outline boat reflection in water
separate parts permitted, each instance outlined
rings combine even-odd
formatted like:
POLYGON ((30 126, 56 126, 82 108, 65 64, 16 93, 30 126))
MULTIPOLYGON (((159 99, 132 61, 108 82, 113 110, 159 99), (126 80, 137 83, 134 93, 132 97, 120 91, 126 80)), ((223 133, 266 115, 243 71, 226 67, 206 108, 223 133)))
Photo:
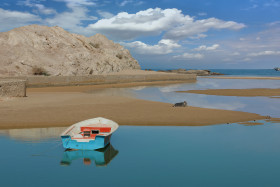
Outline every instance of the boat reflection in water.
POLYGON ((96 166, 105 166, 109 164, 112 159, 118 154, 118 150, 115 150, 113 146, 110 144, 104 148, 95 150, 65 150, 64 154, 63 152, 63 157, 60 163, 60 164, 64 166, 70 166, 73 160, 83 159, 84 166, 85 165, 89 165, 94 161, 96 166))

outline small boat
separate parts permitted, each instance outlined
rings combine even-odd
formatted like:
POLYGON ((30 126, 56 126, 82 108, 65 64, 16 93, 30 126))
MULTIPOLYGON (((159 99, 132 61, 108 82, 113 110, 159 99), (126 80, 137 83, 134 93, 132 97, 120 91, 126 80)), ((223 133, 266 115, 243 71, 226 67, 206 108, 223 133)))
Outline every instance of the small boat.
POLYGON ((100 149, 105 147, 110 143, 110 139, 112 135, 113 132, 117 130, 118 126, 116 122, 100 117, 91 119, 79 122, 75 124, 74 124, 65 130, 61 135, 62 143, 64 148, 67 149, 72 149, 91 150, 100 149))
POLYGON ((275 67, 274 70, 276 71, 280 71, 280 68, 279 67, 275 67))

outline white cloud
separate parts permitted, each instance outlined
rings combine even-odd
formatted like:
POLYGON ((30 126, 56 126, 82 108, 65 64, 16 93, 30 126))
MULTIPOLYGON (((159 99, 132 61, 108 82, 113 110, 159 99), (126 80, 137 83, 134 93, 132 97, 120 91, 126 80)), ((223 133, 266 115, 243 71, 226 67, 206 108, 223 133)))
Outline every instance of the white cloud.
POLYGON ((133 4, 137 6, 144 4, 144 2, 142 1, 138 1, 133 4))
POLYGON ((66 3, 66 6, 71 10, 56 14, 53 18, 49 18, 45 19, 45 22, 49 25, 53 25, 51 26, 57 25, 72 32, 73 32, 86 35, 90 35, 92 31, 86 30, 88 29, 83 26, 83 21, 86 21, 97 20, 98 18, 94 16, 89 16, 88 13, 89 11, 87 7, 90 6, 95 6, 96 4, 95 2, 88 0, 55 0, 57 1, 66 3))
POLYGON ((225 21, 214 18, 211 18, 200 20, 195 21, 194 19, 189 17, 189 19, 185 19, 182 23, 175 27, 174 27, 166 33, 165 38, 173 39, 175 40, 179 40, 185 38, 202 33, 206 32, 211 29, 226 29, 237 30, 241 29, 245 27, 245 25, 241 23, 237 23, 232 21, 225 21))
POLYGON ((39 12, 40 13, 48 15, 51 14, 56 14, 56 11, 54 9, 45 7, 43 4, 34 4, 34 8, 35 6, 39 12))
POLYGON ((247 62, 252 60, 252 59, 247 57, 247 58, 242 59, 242 61, 243 61, 247 62))
POLYGON ((260 51, 262 52, 252 53, 248 54, 248 56, 254 57, 263 56, 269 56, 276 55, 280 55, 280 51, 260 51))
POLYGON ((274 22, 268 23, 268 26, 274 27, 272 26, 278 26, 280 23, 280 21, 276 21, 274 22))
POLYGON ((225 21, 214 18, 205 19, 201 20, 196 20, 188 15, 181 14, 181 10, 175 9, 163 9, 157 8, 153 9, 151 8, 146 10, 138 12, 134 14, 130 14, 126 12, 122 12, 113 17, 106 19, 102 19, 93 24, 89 24, 88 28, 94 30, 94 31, 103 33, 115 39, 122 40, 130 40, 142 36, 147 36, 158 35, 164 32, 167 32, 163 39, 169 39, 176 40, 183 39, 188 37, 203 36, 202 34, 207 31, 211 29, 228 29, 237 30, 246 26, 244 24, 238 23, 231 21, 225 21))
POLYGON ((56 15, 55 17, 46 19, 45 22, 49 25, 53 25, 51 26, 57 25, 72 32, 88 35, 89 33, 89 31, 82 26, 82 21, 89 20, 96 20, 97 18, 98 17, 88 16, 88 13, 87 15, 88 10, 87 8, 76 6, 78 7, 73 7, 72 6, 71 11, 64 12, 56 15))
POLYGON ((167 9, 163 10, 159 8, 153 9, 151 8, 146 10, 137 12, 136 14, 129 14, 126 12, 122 12, 113 17, 109 19, 102 19, 94 24, 89 25, 89 28, 94 30, 108 35, 116 39, 123 40, 128 40, 142 36, 159 35, 161 32, 170 28, 177 23, 178 23, 177 19, 181 13, 176 9, 167 9))
POLYGON ((115 15, 109 12, 98 10, 97 13, 103 18, 109 19, 110 18, 114 16, 115 15))
POLYGON ((35 1, 30 0, 26 0, 24 1, 20 1, 16 4, 21 5, 23 5, 28 7, 35 8, 34 12, 40 13, 48 15, 50 14, 54 14, 57 12, 54 9, 45 7, 43 4, 40 4, 35 1))
POLYGON ((122 1, 119 5, 119 6, 123 6, 122 7, 127 5, 128 4, 132 4, 138 6, 143 4, 145 2, 141 1, 137 1, 129 0, 126 0, 122 1))
POLYGON ((197 48, 194 49, 194 51, 212 51, 217 49, 220 45, 218 44, 214 44, 211 46, 207 47, 206 45, 202 45, 197 48))
POLYGON ((36 15, 25 12, 14 11, 6 10, 0 8, 0 22, 1 28, 0 26, 0 31, 6 31, 14 28, 17 27, 23 26, 28 24, 32 24, 32 23, 41 21, 40 17, 39 17, 36 15))
POLYGON ((56 0, 54 1, 61 2, 65 2, 67 6, 67 7, 71 8, 79 6, 93 6, 97 5, 96 2, 94 2, 90 0, 56 0))
POLYGON ((191 36, 188 38, 193 39, 198 39, 207 37, 207 35, 205 34, 198 34, 195 36, 191 36))
POLYGON ((33 0, 24 0, 26 1, 22 1, 18 2, 18 5, 22 5, 34 8, 33 12, 49 15, 54 13, 54 17, 47 17, 46 19, 42 19, 40 23, 50 25, 52 26, 57 25, 71 32, 79 33, 80 34, 89 35, 90 33, 83 25, 83 21, 97 20, 97 17, 87 15, 89 11, 87 7, 90 6, 95 6, 96 4, 97 3, 91 0, 54 0, 58 2, 63 2, 65 3, 68 10, 65 11, 61 13, 57 13, 54 9, 45 7, 43 4, 39 4, 40 0, 39 1, 33 0))
POLYGON ((132 43, 127 43, 121 42, 121 44, 126 46, 126 47, 130 48, 135 52, 139 54, 167 54, 172 53, 175 48, 177 48, 181 47, 180 45, 171 40, 163 39, 158 42, 158 44, 154 45, 148 45, 140 41, 130 42, 132 43))
POLYGON ((120 6, 124 6, 128 4, 134 2, 131 0, 125 0, 121 2, 120 5, 120 6))
POLYGON ((204 55, 199 53, 185 53, 181 55, 174 56, 174 58, 178 59, 182 59, 180 60, 185 59, 200 59, 204 58, 204 55))
POLYGON ((235 40, 237 39, 230 40, 220 41, 223 46, 223 51, 219 52, 218 56, 224 56, 224 58, 230 57, 232 62, 260 62, 265 59, 267 63, 273 64, 277 63, 277 58, 279 57, 280 49, 279 42, 280 44, 280 26, 276 24, 271 25, 269 24, 266 29, 260 32, 247 34, 242 36, 241 40, 235 40))

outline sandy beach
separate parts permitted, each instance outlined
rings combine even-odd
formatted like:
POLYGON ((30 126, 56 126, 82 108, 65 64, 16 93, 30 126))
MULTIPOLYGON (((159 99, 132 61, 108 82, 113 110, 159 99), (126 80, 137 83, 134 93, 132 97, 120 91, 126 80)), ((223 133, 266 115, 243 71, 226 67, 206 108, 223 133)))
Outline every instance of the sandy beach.
MULTIPOLYGON (((194 90, 182 91, 178 91, 176 92, 186 93, 190 93, 201 94, 210 95, 229 96, 236 96, 249 97, 264 96, 269 97, 276 96, 280 96, 280 89, 273 89, 261 88, 257 88, 255 89, 217 89, 199 90, 194 90)), ((276 97, 274 98, 278 98, 280 97, 276 97)))
MULTIPOLYGON (((126 95, 106 93, 102 91, 100 95, 98 91, 111 86, 107 85, 101 85, 97 86, 80 86, 62 87, 30 88, 27 89, 27 97, 23 98, 14 98, 1 101, 0 110, 0 129, 11 128, 44 127, 67 126, 79 121, 100 116, 111 119, 122 125, 162 126, 197 126, 241 122, 262 119, 266 118, 257 114, 244 112, 193 107, 178 108, 172 107, 172 104, 135 99, 132 95, 126 95)), ((114 85, 114 87, 121 87, 125 85, 114 85)), ((132 82, 129 86, 133 86, 132 82)))

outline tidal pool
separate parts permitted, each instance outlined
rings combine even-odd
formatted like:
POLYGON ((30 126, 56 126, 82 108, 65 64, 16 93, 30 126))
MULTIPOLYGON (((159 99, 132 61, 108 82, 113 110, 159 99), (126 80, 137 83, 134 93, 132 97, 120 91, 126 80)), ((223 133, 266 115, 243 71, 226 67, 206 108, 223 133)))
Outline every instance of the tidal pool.
POLYGON ((150 127, 122 126, 113 134, 110 146, 100 151, 82 151, 66 152, 60 143, 59 134, 63 128, 0 130, 1 151, 0 158, 0 166, 1 186, 79 186, 83 185, 94 186, 209 186, 215 187, 220 186, 255 186, 280 186, 279 174, 280 166, 279 160, 280 156, 280 123, 272 123, 265 121, 259 121, 265 125, 249 126, 237 124, 191 127, 150 127))

